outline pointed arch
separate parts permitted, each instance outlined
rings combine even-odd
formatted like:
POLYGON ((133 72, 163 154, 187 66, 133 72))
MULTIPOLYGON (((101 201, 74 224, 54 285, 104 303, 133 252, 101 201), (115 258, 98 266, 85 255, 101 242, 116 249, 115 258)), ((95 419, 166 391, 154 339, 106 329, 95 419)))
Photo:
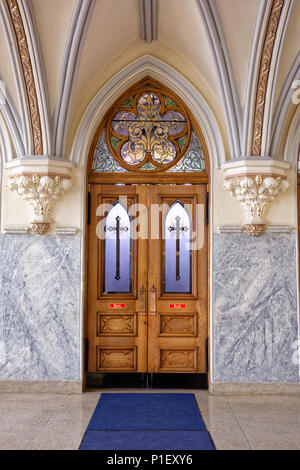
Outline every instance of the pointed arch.
POLYGON ((98 93, 89 105, 82 119, 76 134, 71 154, 71 159, 74 165, 86 168, 89 150, 93 137, 100 122, 113 104, 115 99, 140 80, 148 76, 156 80, 171 89, 176 90, 176 93, 182 100, 190 110, 202 131, 207 147, 210 160, 210 167, 220 167, 225 161, 225 152, 221 134, 215 118, 210 108, 198 91, 178 72, 168 65, 161 61, 151 56, 144 56, 129 65, 111 79, 98 93))

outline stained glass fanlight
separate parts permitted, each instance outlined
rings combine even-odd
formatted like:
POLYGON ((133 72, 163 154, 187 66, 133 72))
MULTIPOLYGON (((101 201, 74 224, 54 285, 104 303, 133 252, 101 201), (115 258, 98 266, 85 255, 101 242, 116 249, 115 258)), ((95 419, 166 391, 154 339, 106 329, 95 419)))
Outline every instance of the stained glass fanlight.
POLYGON ((139 171, 156 172, 160 171, 175 172, 205 172, 205 161, 202 146, 197 133, 184 107, 178 103, 176 99, 163 92, 150 82, 145 84, 132 94, 120 100, 111 111, 106 126, 102 129, 99 140, 95 149, 92 170, 98 172, 107 172, 122 173, 130 171, 139 171))
POLYGON ((119 105, 109 120, 106 132, 108 147, 117 160, 127 168, 134 169, 160 170, 169 168, 172 164, 183 156, 188 147, 190 139, 190 121, 185 111, 172 100, 157 90, 145 89, 136 94, 119 105))

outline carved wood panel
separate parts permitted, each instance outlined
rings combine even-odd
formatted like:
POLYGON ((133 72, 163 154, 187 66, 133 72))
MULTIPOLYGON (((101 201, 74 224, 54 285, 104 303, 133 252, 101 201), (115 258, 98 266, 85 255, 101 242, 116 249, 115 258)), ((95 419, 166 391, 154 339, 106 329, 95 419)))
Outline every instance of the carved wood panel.
POLYGON ((160 367, 160 371, 168 371, 166 370, 175 371, 197 371, 198 359, 197 349, 177 349, 160 349, 159 353, 160 357, 160 362, 159 360, 160 367))
POLYGON ((137 367, 137 363, 136 359, 137 353, 137 347, 125 349, 121 347, 109 348, 97 347, 97 371, 136 371, 137 367))
POLYGON ((197 336, 197 324, 198 314, 197 313, 183 314, 159 314, 159 336, 197 336))
POLYGON ((97 319, 97 336, 136 336, 137 332, 136 323, 136 314, 119 314, 103 313, 98 312, 97 319))

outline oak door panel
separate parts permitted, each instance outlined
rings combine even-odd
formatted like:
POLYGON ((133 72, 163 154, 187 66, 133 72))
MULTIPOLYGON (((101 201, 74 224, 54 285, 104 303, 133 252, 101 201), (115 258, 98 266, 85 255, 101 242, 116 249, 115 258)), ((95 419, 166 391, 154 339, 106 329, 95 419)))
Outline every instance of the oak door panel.
POLYGON ((109 209, 105 211, 98 207, 104 204, 108 208, 121 199, 123 205, 126 198, 127 209, 139 202, 145 202, 143 198, 145 191, 134 186, 100 185, 91 185, 91 223, 89 227, 89 256, 88 279, 88 326, 89 348, 89 372, 95 372, 99 371, 104 372, 147 372, 147 313, 146 308, 140 311, 144 295, 141 287, 147 283, 147 243, 143 240, 131 240, 131 271, 132 279, 131 292, 123 293, 105 292, 104 283, 105 260, 107 264, 111 261, 104 259, 105 241, 97 236, 101 233, 100 226, 103 230, 104 219, 109 209))
POLYGON ((207 309, 207 230, 204 219, 206 196, 206 186, 160 186, 151 187, 150 200, 151 204, 157 204, 166 209, 160 212, 159 227, 160 234, 158 238, 149 240, 149 251, 152 255, 149 259, 149 276, 148 280, 149 298, 148 339, 148 372, 206 372, 207 309), (189 292, 182 292, 166 293, 164 287, 164 253, 165 247, 163 238, 164 219, 168 210, 177 200, 188 209, 193 232, 202 230, 203 244, 200 249, 191 250, 191 288, 189 292))

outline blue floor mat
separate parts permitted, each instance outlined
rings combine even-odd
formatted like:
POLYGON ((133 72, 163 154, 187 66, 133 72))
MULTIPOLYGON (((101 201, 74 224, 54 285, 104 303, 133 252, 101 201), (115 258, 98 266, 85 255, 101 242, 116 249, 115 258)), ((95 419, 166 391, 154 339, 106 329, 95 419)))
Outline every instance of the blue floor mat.
POLYGON ((84 439, 80 448, 82 450, 214 450, 214 445, 208 432, 206 431, 87 431, 84 439))
POLYGON ((206 428, 198 408, 194 395, 189 393, 103 393, 100 398, 87 429, 80 447, 81 450, 214 450, 214 444, 206 428))
POLYGON ((87 430, 170 430, 205 430, 205 425, 199 412, 195 398, 193 394, 161 393, 148 394, 144 393, 126 393, 118 394, 104 393, 101 397, 97 405, 87 430))

